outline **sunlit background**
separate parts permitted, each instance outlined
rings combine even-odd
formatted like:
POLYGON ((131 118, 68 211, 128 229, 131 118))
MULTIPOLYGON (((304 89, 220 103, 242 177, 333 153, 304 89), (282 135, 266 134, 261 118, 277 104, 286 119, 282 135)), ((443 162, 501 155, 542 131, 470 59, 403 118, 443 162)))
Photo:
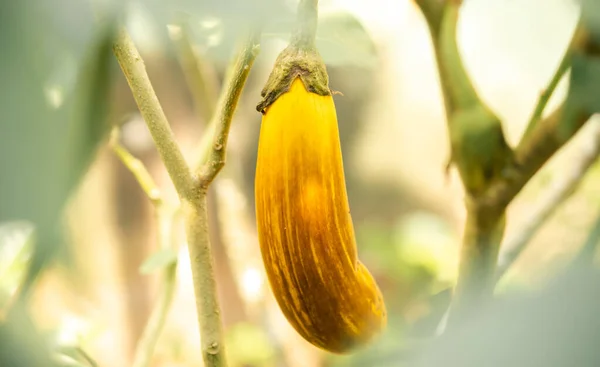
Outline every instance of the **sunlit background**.
MULTIPOLYGON (((408 345, 415 335, 432 335, 449 299, 448 292, 455 281, 464 216, 462 188, 456 171, 444 175, 449 150, 442 98, 428 30, 419 9, 409 0, 320 0, 321 23, 318 44, 329 69, 331 88, 344 94, 335 96, 350 203, 361 260, 378 280, 390 314, 387 332, 373 345, 350 356, 336 356, 321 351, 307 343, 291 328, 275 303, 264 272, 256 234, 253 187, 260 114, 254 109, 277 54, 286 45, 288 28, 275 22, 266 25, 258 57, 233 120, 227 164, 209 192, 209 221, 226 336, 226 349, 232 366, 377 366, 376 355, 408 345)), ((49 268, 40 280, 32 299, 34 320, 60 344, 80 346, 102 366, 120 367, 131 366, 136 344, 158 297, 160 268, 139 271, 147 258, 159 250, 158 225, 153 207, 133 177, 108 146, 103 146, 67 207, 70 258, 49 268)), ((572 0, 466 0, 459 20, 459 44, 468 70, 481 96, 502 119, 509 143, 516 144, 539 96, 557 67, 577 22, 578 8, 572 0)), ((192 161, 206 124, 207 106, 217 96, 236 38, 235 20, 244 15, 223 5, 226 22, 215 15, 187 14, 186 1, 176 2, 192 25, 191 42, 210 79, 204 95, 196 96, 187 85, 179 47, 183 30, 155 1, 127 3, 127 25, 145 61, 152 83, 187 158, 192 161)), ((577 192, 552 216, 503 279, 498 292, 539 287, 575 255, 589 231, 600 200, 600 171, 597 164, 577 192)), ((181 221, 176 221, 174 238, 179 249, 175 299, 153 357, 152 367, 198 366, 202 364, 191 273, 181 221)), ((177 196, 121 73, 115 73, 110 110, 111 123, 122 125, 121 138, 124 146, 145 163, 167 202, 177 203, 177 196)), ((61 29, 63 48, 56 50, 44 90, 48 105, 59 108, 69 91, 78 57, 68 46, 85 44, 87 35, 77 35, 78 27, 90 31, 81 14, 57 3, 53 9, 41 9, 57 19, 43 18, 61 29)), ((7 300, 18 288, 28 255, 28 223, 7 221, 0 224, 0 286, 7 300)), ((569 166, 583 131, 549 162, 509 208, 507 238, 516 231, 538 201, 541 192, 569 166)), ((293 20, 296 1, 285 1, 266 17, 281 22, 293 20)), ((566 77, 551 100, 548 113, 565 97, 566 77)), ((44 190, 44 177, 38 177, 40 190, 44 190)), ((0 180, 11 180, 0 172, 0 180)))

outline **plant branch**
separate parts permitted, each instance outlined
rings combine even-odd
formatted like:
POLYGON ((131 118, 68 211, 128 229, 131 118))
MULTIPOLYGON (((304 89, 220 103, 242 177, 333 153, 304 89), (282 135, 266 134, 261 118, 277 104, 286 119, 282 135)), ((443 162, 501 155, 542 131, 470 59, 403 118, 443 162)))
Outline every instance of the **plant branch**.
MULTIPOLYGON (((205 367, 222 367, 227 366, 223 342, 220 310, 217 296, 208 231, 208 220, 206 204, 207 187, 224 163, 224 153, 232 116, 245 81, 257 51, 257 46, 252 41, 249 52, 247 46, 241 52, 226 89, 228 93, 219 103, 217 131, 212 157, 216 157, 217 164, 209 165, 199 185, 197 185, 183 157, 152 87, 140 55, 128 34, 122 29, 114 46, 114 52, 125 75, 141 113, 152 135, 160 155, 174 184, 182 204, 182 208, 185 215, 187 237, 201 339, 201 351, 205 367)), ((166 310, 171 291, 169 287, 163 287, 164 296, 159 305, 158 311, 153 313, 148 333, 140 342, 140 363, 144 363, 156 342, 157 333, 163 325, 166 310)))
POLYGON ((431 33, 434 40, 439 37, 440 29, 443 13, 444 6, 447 0, 414 0, 420 9, 426 21, 431 33))
MULTIPOLYGON (((163 268, 161 276, 161 287, 159 291, 159 297, 154 309, 138 342, 132 367, 146 367, 150 366, 151 359, 155 349, 156 345, 164 327, 175 293, 176 279, 177 263, 176 261, 163 268)), ((160 222, 168 221, 169 232, 172 224, 173 216, 158 215, 160 222)))
POLYGON ((206 145, 207 153, 202 152, 201 156, 208 156, 207 162, 200 168, 199 177, 199 185, 195 187, 191 199, 183 201, 183 207, 186 219, 186 230, 188 238, 188 247, 193 279, 198 317, 202 339, 201 348, 204 362, 207 367, 219 367, 227 365, 222 334, 222 327, 212 255, 208 227, 207 195, 208 187, 225 164, 225 158, 228 136, 233 116, 239 99, 251 68, 259 50, 258 42, 260 36, 260 32, 252 32, 243 43, 231 66, 212 122, 208 128, 210 132, 214 125, 214 137, 211 145, 206 145))
MULTIPOLYGON (((567 142, 592 115, 584 108, 580 108, 571 100, 545 119, 539 118, 561 75, 570 67, 573 53, 585 53, 591 39, 578 28, 557 73, 537 107, 533 114, 530 128, 514 152, 505 142, 500 122, 477 95, 462 64, 456 40, 456 26, 461 1, 443 0, 416 0, 417 5, 421 8, 430 30, 437 62, 451 141, 452 160, 457 166, 467 193, 466 203, 467 215, 460 264, 459 276, 454 295, 453 313, 467 315, 465 308, 477 309, 479 303, 491 295, 495 284, 495 271, 498 253, 505 223, 505 213, 507 206, 529 180, 551 156, 567 142)), ((449 319, 454 322, 455 316, 449 319)))
MULTIPOLYGON (((553 75, 547 87, 541 92, 534 110, 527 124, 523 137, 527 137, 542 117, 544 111, 550 99, 559 83, 570 67, 571 66, 572 46, 570 45, 564 54, 557 69, 553 75)), ((575 35, 578 31, 575 31, 571 44, 575 39, 575 35)))
POLYGON ((163 204, 160 191, 144 165, 139 159, 135 157, 125 148, 119 143, 119 131, 116 127, 112 129, 110 144, 114 152, 121 161, 129 170, 134 176, 137 181, 144 192, 154 205, 155 207, 159 207, 163 204))
POLYGON ((207 162, 201 168, 199 174, 199 184, 201 190, 206 191, 213 180, 225 164, 227 146, 230 127, 240 96, 254 61, 259 51, 260 32, 252 31, 243 44, 228 72, 227 80, 220 96, 214 119, 211 123, 214 127, 214 138, 208 154, 207 162))
MULTIPOLYGON (((172 239, 172 229, 176 211, 172 208, 165 206, 158 188, 142 162, 134 156, 118 142, 118 129, 114 127, 111 137, 111 145, 116 155, 131 172, 153 204, 158 224, 159 248, 169 248, 174 247, 172 239)), ((176 261, 163 268, 161 276, 161 287, 159 291, 159 299, 151 315, 137 344, 134 360, 133 367, 148 367, 150 363, 157 342, 164 327, 167 316, 175 293, 177 261, 176 261)))
POLYGON ((143 61, 132 40, 125 30, 121 29, 113 46, 114 53, 126 78, 142 116, 147 124, 161 158, 180 198, 190 198, 194 180, 178 145, 150 81, 143 61))
POLYGON ((573 194, 590 168, 597 160, 600 153, 600 124, 592 125, 593 131, 589 132, 589 138, 582 142, 581 151, 578 158, 574 160, 573 165, 567 172, 561 172, 556 179, 546 191, 543 196, 539 201, 539 205, 533 209, 526 220, 512 237, 508 238, 503 245, 506 251, 501 252, 498 264, 496 277, 498 282, 503 277, 506 272, 520 255, 533 236, 534 236, 544 223, 555 211, 561 204, 573 194))
MULTIPOLYGON (((496 182, 487 190, 484 201, 487 210, 493 210, 493 208, 505 208, 514 198, 531 178, 560 148, 572 138, 575 134, 591 117, 592 112, 580 108, 572 109, 566 101, 547 117, 542 119, 532 127, 531 132, 522 138, 515 151, 515 160, 518 166, 514 167, 512 175, 496 182)), ((592 43, 592 39, 583 27, 579 27, 576 31, 570 46, 570 55, 586 54, 592 43)))
POLYGON ((454 292, 453 305, 449 325, 469 314, 468 309, 475 307, 492 294, 496 261, 504 229, 505 218, 502 210, 496 215, 486 215, 480 209, 480 198, 490 184, 500 177, 506 165, 512 160, 513 154, 504 137, 501 122, 489 108, 478 94, 463 63, 457 40, 457 27, 461 1, 425 0, 416 0, 417 4, 421 9, 429 27, 438 69, 449 133, 451 150, 451 162, 457 166, 466 194, 466 205, 467 214, 461 251, 458 280, 454 292))
POLYGON ((451 100, 449 88, 449 83, 445 77, 445 73, 440 69, 444 62, 440 46, 440 32, 446 0, 415 0, 415 2, 420 9, 424 17, 429 29, 440 82, 440 86, 442 94, 442 99, 445 107, 444 109, 447 122, 449 123, 453 107, 451 104, 451 100))

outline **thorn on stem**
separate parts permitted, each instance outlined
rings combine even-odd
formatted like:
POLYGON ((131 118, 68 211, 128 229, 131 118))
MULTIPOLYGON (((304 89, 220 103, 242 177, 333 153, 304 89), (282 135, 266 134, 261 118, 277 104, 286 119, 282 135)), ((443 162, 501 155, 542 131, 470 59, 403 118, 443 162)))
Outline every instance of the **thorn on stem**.
POLYGON ((212 343, 208 345, 207 352, 208 354, 215 355, 219 353, 219 344, 216 342, 212 342, 212 343))

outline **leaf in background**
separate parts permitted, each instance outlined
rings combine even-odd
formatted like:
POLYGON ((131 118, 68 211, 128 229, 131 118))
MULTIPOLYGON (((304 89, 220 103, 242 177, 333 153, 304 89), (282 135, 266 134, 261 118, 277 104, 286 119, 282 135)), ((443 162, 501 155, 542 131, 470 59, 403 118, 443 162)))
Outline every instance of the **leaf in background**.
MULTIPOLYGON (((572 66, 570 78, 570 84, 565 107, 565 115, 569 117, 574 117, 578 114, 594 114, 600 112, 600 57, 593 57, 588 55, 576 54, 572 58, 572 66)), ((564 136, 569 136, 574 133, 573 128, 568 122, 572 121, 572 118, 567 118, 563 124, 559 127, 558 133, 564 136)))
MULTIPOLYGON (((326 64, 333 66, 355 66, 369 68, 375 67, 377 62, 376 47, 371 37, 360 21, 352 14, 346 11, 320 11, 316 40, 317 47, 326 64)), ((283 40, 288 43, 296 22, 295 15, 278 18, 266 26, 264 36, 283 40)))
POLYGON ((10 316, 0 323, 0 366, 5 367, 58 367, 51 358, 49 349, 44 338, 37 332, 32 320, 26 313, 24 309, 12 309, 10 316))
POLYGON ((582 12, 581 13, 582 19, 588 30, 591 32, 597 43, 600 43, 600 2, 596 0, 580 0, 582 12))
MULTIPOLYGON (((207 51, 210 58, 227 63, 235 46, 239 39, 239 35, 256 25, 262 26, 270 22, 287 16, 295 11, 295 6, 289 6, 288 1, 282 0, 189 0, 137 0, 129 8, 139 12, 148 13, 151 23, 160 27, 158 42, 171 48, 166 25, 179 22, 183 18, 189 22, 194 43, 207 51)), ((134 40, 137 34, 133 33, 134 40)))
MULTIPOLYGON (((108 60, 112 57, 108 41, 112 26, 108 24, 96 29, 96 22, 88 3, 76 0, 60 0, 60 3, 37 0, 0 3, 0 47, 3 51, 0 60, 0 79, 3 83, 0 91, 0 221, 28 221, 36 227, 33 236, 34 250, 23 288, 30 286, 44 266, 58 251, 62 242, 60 227, 62 209, 93 157, 93 153, 103 134, 102 122, 104 122, 109 90, 108 60), (74 68, 72 75, 68 68, 74 68)), ((7 367, 27 366, 51 366, 46 343, 26 314, 22 302, 26 298, 19 298, 0 327, 0 366, 7 367)))
POLYGON ((140 267, 140 272, 143 274, 150 274, 155 272, 175 263, 177 260, 178 255, 176 251, 171 248, 164 248, 154 253, 148 257, 140 267))
POLYGON ((437 332, 450 305, 452 298, 452 288, 446 288, 430 296, 428 300, 429 312, 424 316, 415 321, 410 327, 410 336, 422 338, 427 337, 434 337, 437 332))
POLYGON ((398 222, 395 235, 395 242, 398 249, 399 259, 408 264, 415 266, 421 266, 429 270, 441 284, 451 284, 456 278, 456 265, 458 261, 457 240, 448 224, 438 217, 426 212, 416 212, 398 222))
POLYGON ((593 0, 584 0, 582 3, 582 23, 585 29, 590 32, 591 40, 584 50, 577 50, 572 57, 572 63, 569 88, 565 105, 565 111, 563 121, 559 127, 558 133, 564 136, 571 136, 577 128, 577 124, 573 124, 579 115, 600 113, 600 2, 593 0))
POLYGON ((226 339, 226 343, 229 347, 228 357, 232 365, 243 366, 251 365, 258 366, 268 365, 275 352, 273 346, 270 342, 265 330, 255 325, 247 323, 238 323, 227 332, 226 339))
MULTIPOLYGON (((109 87, 110 34, 112 25, 106 24, 95 31, 88 26, 95 23, 91 11, 78 13, 82 17, 89 15, 86 22, 59 8, 53 8, 43 1, 5 2, 0 6, 0 46, 4 50, 0 65, 0 79, 4 82, 0 93, 0 186, 0 220, 28 220, 36 226, 36 245, 26 284, 30 284, 48 259, 55 255, 62 241, 60 233, 61 213, 63 206, 93 158, 94 151, 108 129, 105 122, 109 87), (48 81, 54 82, 53 73, 64 59, 66 54, 77 61, 79 72, 71 95, 60 94, 69 88, 54 88, 54 100, 48 100, 48 81), (65 45, 64 33, 79 33, 72 44, 65 45), (58 27, 56 16, 63 20, 58 27)), ((65 0, 61 3, 71 10, 81 10, 83 3, 73 0, 65 0)))
POLYGON ((32 249, 32 236, 34 229, 30 222, 19 221, 0 223, 0 309, 6 307, 7 301, 13 297, 17 291, 24 278, 31 255, 32 249), (7 297, 6 301, 3 297, 7 297))
POLYGON ((319 15, 319 23, 317 33, 317 46, 325 62, 329 65, 336 66, 347 65, 371 68, 375 67, 377 62, 376 48, 371 37, 360 21, 351 13, 343 11, 323 13, 319 15))
POLYGON ((71 142, 67 156, 71 163, 68 181, 74 185, 81 178, 94 158, 99 145, 107 139, 111 128, 107 119, 110 106, 110 93, 115 62, 112 51, 112 46, 116 28, 116 24, 111 22, 98 32, 99 34, 92 41, 92 46, 88 55, 82 66, 73 98, 73 116, 70 121, 68 141, 71 142))
POLYGON ((436 339, 413 360, 405 365, 415 367, 477 367, 481 366, 492 367, 519 366, 530 367, 600 366, 600 358, 597 343, 600 337, 600 319, 597 312, 600 307, 600 275, 597 269, 589 267, 569 269, 538 290, 525 293, 514 293, 495 300, 463 323, 447 330, 443 335, 436 339))

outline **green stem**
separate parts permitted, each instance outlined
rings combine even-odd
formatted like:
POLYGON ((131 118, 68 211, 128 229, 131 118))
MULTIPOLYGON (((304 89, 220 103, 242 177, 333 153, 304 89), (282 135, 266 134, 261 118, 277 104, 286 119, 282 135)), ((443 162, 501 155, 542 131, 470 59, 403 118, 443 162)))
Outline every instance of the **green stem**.
POLYGON ((492 141, 504 141, 500 121, 485 106, 478 94, 464 66, 457 39, 457 28, 461 1, 417 0, 417 5, 421 8, 430 31, 439 74, 449 133, 451 140, 451 161, 457 164, 467 195, 467 217, 461 250, 458 281, 454 293, 453 306, 448 325, 453 325, 492 295, 496 262, 504 227, 504 214, 502 209, 495 213, 482 209, 479 200, 479 195, 490 183, 480 179, 493 180, 479 172, 496 172, 502 170, 496 166, 504 163, 498 159, 510 156, 510 148, 504 143, 497 146, 483 146, 479 145, 482 138, 492 141), (481 160, 471 156, 478 146, 482 152, 481 160), (472 113, 467 120, 465 113, 472 113), (481 111, 478 115, 472 111, 481 111))
MULTIPOLYGON (((194 286, 201 340, 201 351, 205 367, 226 367, 226 362, 221 327, 221 321, 208 234, 208 220, 206 204, 206 189, 224 163, 224 156, 231 119, 257 50, 254 40, 246 45, 236 60, 238 60, 225 89, 226 93, 219 103, 217 115, 217 133, 212 149, 211 159, 200 174, 200 185, 196 185, 190 170, 183 157, 152 87, 140 55, 128 34, 122 30, 114 47, 114 52, 132 91, 141 113, 152 135, 160 155, 174 184, 182 204, 186 220, 186 229, 194 286)), ((155 343, 156 332, 164 321, 164 314, 159 310, 150 326, 153 331, 147 339, 142 341, 140 362, 155 343)), ((161 304, 164 308, 167 302, 164 298, 161 304)), ((164 289, 168 300, 169 288, 164 289)))
POLYGON ((444 6, 444 2, 439 0, 414 0, 420 9, 426 21, 432 36, 434 40, 438 38, 440 32, 440 28, 442 20, 444 6))
POLYGON ((297 10, 297 27, 293 35, 290 43, 300 48, 307 48, 309 49, 314 48, 318 21, 318 0, 300 0, 297 10))
POLYGON ((123 28, 119 33, 113 47, 114 53, 126 78, 142 116, 148 127, 161 158, 180 198, 190 198, 193 184, 193 179, 189 168, 177 143, 151 83, 143 61, 131 38, 123 28))
POLYGON ((222 324, 216 282, 214 275, 214 264, 208 230, 208 217, 206 192, 198 189, 194 201, 186 201, 182 204, 186 221, 186 229, 189 255, 191 266, 198 319, 201 337, 201 353, 205 365, 211 367, 222 367, 227 366, 225 349, 223 342, 222 324))
POLYGON ((252 32, 243 43, 229 70, 224 87, 220 96, 215 115, 210 125, 214 125, 214 137, 207 156, 207 161, 201 168, 199 174, 199 180, 201 191, 206 191, 209 185, 224 166, 226 157, 226 151, 231 123, 242 91, 247 79, 252 66, 260 48, 259 46, 260 32, 252 32))
POLYGON ((458 44, 457 29, 460 6, 459 4, 449 2, 444 8, 442 16, 438 39, 439 44, 436 52, 440 53, 438 66, 442 81, 445 85, 447 92, 445 97, 449 98, 450 114, 460 109, 466 109, 474 105, 483 104, 474 87, 464 65, 458 44))
POLYGON ((175 293, 177 263, 175 262, 167 266, 163 271, 159 299, 151 315, 140 339, 137 345, 134 361, 132 367, 146 367, 150 366, 151 359, 155 349, 156 345, 164 327, 175 293))
MULTIPOLYGON (((165 206, 158 188, 142 162, 136 158, 118 142, 118 131, 115 127, 112 133, 111 140, 111 145, 117 156, 132 173, 145 193, 153 203, 159 227, 158 231, 159 247, 168 248, 173 247, 172 234, 173 223, 176 211, 165 206)), ((133 363, 133 367, 146 367, 150 366, 151 359, 157 342, 163 329, 175 293, 177 261, 164 268, 161 278, 161 287, 159 291, 159 299, 147 323, 137 346, 133 363)))
POLYGON ((559 83, 571 66, 572 47, 576 37, 577 33, 581 26, 578 26, 573 35, 569 48, 565 51, 557 69, 553 75, 547 87, 542 92, 539 97, 532 115, 529 120, 525 131, 523 135, 523 139, 527 138, 541 119, 544 111, 550 99, 559 83))
MULTIPOLYGON (((161 275, 161 283, 158 300, 153 310, 137 345, 132 367, 149 367, 156 346, 163 329, 174 298, 176 285, 176 274, 178 263, 176 261, 163 268, 161 275)), ((176 244, 173 239, 175 218, 177 213, 175 209, 162 206, 156 206, 155 208, 158 227, 159 248, 174 248, 176 251, 176 244)))
POLYGON ((222 324, 214 274, 214 267, 208 229, 207 193, 208 187, 225 164, 225 155, 230 127, 237 104, 251 68, 259 50, 258 42, 260 34, 254 31, 246 40, 231 65, 225 85, 220 96, 215 115, 209 126, 208 131, 214 130, 214 137, 211 145, 206 146, 207 152, 200 155, 207 156, 207 161, 199 170, 199 185, 194 188, 193 195, 182 203, 186 219, 186 229, 188 240, 188 247, 196 299, 197 313, 201 336, 201 350, 204 362, 207 367, 219 367, 227 365, 222 333, 222 324))
POLYGON ((129 170, 134 176, 137 181, 144 192, 153 203, 155 207, 159 207, 163 204, 160 191, 151 176, 142 162, 133 155, 119 143, 119 132, 118 128, 114 128, 111 135, 111 145, 114 152, 121 161, 129 170))
POLYGON ((453 297, 452 308, 448 322, 449 328, 464 321, 472 312, 476 312, 492 296, 495 282, 495 270, 501 241, 505 226, 505 214, 501 213, 498 217, 483 213, 475 206, 467 205, 467 216, 460 257, 459 274, 453 297))

